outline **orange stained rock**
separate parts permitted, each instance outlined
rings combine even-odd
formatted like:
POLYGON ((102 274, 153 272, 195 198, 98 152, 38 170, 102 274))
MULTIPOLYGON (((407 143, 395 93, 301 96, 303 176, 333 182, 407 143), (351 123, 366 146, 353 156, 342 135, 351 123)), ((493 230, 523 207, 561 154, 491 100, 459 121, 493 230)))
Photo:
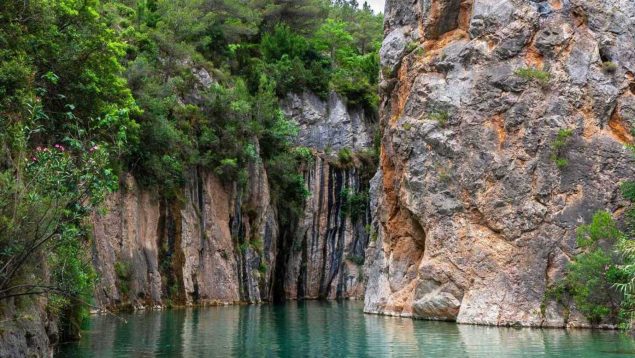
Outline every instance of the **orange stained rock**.
POLYGON ((406 285, 406 286, 399 290, 393 293, 390 297, 384 309, 389 312, 394 312, 400 314, 412 314, 412 303, 414 299, 415 288, 416 286, 417 280, 413 280, 406 285))
POLYGON ((506 140, 506 136, 507 134, 504 127, 504 121, 503 117, 499 114, 493 117, 491 122, 493 126, 493 127, 497 133, 499 144, 499 149, 502 149, 505 141, 506 140))
MULTIPOLYGON (((428 14, 429 20, 428 24, 437 24, 439 19, 441 16, 441 10, 439 2, 439 0, 432 0, 430 5, 430 9, 428 14)), ((433 25, 432 28, 433 28, 437 27, 433 25)))
POLYGON ((491 38, 487 40, 488 51, 489 49, 490 51, 494 49, 498 43, 495 39, 491 38))
MULTIPOLYGON (((380 156, 380 164, 383 171, 383 181, 384 199, 386 202, 387 207, 392 208, 396 205, 396 194, 394 189, 395 171, 394 167, 392 163, 386 154, 385 147, 384 149, 382 144, 382 148, 380 156)), ((390 216, 394 215, 393 210, 390 211, 390 216)))
POLYGON ((424 49, 427 57, 429 58, 438 54, 440 51, 451 43, 458 40, 465 39, 469 38, 468 32, 460 28, 448 32, 444 34, 438 39, 428 40, 424 42, 424 49))
POLYGON ((473 0, 462 0, 460 10, 458 21, 459 29, 466 31, 469 29, 470 20, 472 15, 473 0))
POLYGON ((414 75, 410 76, 409 72, 411 64, 410 61, 411 61, 410 57, 405 57, 402 61, 402 63, 397 73, 397 77, 399 84, 392 96, 392 109, 390 125, 394 126, 396 122, 403 110, 411 92, 411 88, 414 81, 414 75))
POLYGON ((560 0, 549 0, 548 2, 551 7, 555 10, 561 10, 563 6, 562 1, 560 0))
POLYGON ((525 62, 528 66, 533 67, 538 69, 542 69, 544 65, 544 59, 542 55, 538 52, 536 48, 532 45, 533 46, 530 46, 525 56, 525 62))
POLYGON ((591 98, 587 97, 583 106, 580 110, 580 114, 582 115, 583 119, 583 125, 584 125, 582 137, 586 139, 589 139, 599 131, 593 110, 593 106, 591 98))
POLYGON ((619 114, 617 110, 615 110, 612 115, 608 122, 611 133, 613 137, 619 141, 624 144, 633 144, 633 137, 630 131, 623 118, 619 114))

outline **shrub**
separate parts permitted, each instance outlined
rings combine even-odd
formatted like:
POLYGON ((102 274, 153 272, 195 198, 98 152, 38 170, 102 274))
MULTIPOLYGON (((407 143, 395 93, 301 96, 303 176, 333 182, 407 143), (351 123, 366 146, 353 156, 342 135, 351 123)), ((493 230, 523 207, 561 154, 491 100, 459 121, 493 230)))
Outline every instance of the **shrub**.
POLYGON ((348 166, 352 164, 353 162, 353 153, 351 149, 349 148, 343 148, 338 151, 338 152, 337 156, 339 165, 344 166, 348 166))
POLYGON ((551 159, 556 165, 560 169, 564 169, 568 164, 568 160, 563 157, 563 153, 567 146, 569 145, 570 139, 573 135, 573 129, 560 129, 554 141, 552 142, 551 147, 552 150, 551 159))
POLYGON ((406 53, 410 53, 417 49, 419 44, 415 41, 411 41, 407 44, 406 49, 406 53))
POLYGON ((345 97, 349 106, 359 106, 372 112, 376 109, 379 100, 375 88, 375 84, 371 82, 361 68, 354 65, 355 67, 344 69, 337 69, 333 74, 331 78, 331 85, 333 90, 345 97))
POLYGON ((556 165, 557 168, 562 170, 563 169, 567 167, 569 163, 568 159, 555 157, 556 158, 552 158, 552 159, 556 165))
POLYGON ((347 260, 351 261, 353 263, 358 266, 362 266, 363 265, 365 260, 363 256, 355 255, 349 255, 348 257, 347 255, 347 260))
POLYGON ((623 240, 623 236, 609 212, 601 211, 593 216, 591 223, 579 227, 577 231, 577 241, 579 248, 584 251, 577 255, 568 266, 564 279, 546 292, 546 298, 554 299, 562 304, 566 304, 568 299, 573 300, 577 309, 593 324, 600 323, 603 319, 615 320, 622 316, 621 311, 623 297, 616 288, 628 281, 628 276, 622 267, 623 257, 615 251, 615 247, 623 240))
POLYGON ((614 73, 617 71, 618 67, 619 66, 615 63, 611 61, 606 61, 602 63, 602 70, 608 73, 614 73))
POLYGON ((250 246, 260 254, 262 254, 264 249, 264 243, 261 237, 257 236, 259 237, 253 237, 250 241, 250 246))
POLYGON ((381 72, 384 79, 388 79, 393 77, 393 71, 391 67, 386 65, 381 67, 381 72))
POLYGON ((114 270, 119 282, 119 288, 124 296, 126 296, 129 294, 130 286, 130 282, 132 278, 132 270, 129 263, 121 261, 116 261, 114 265, 114 270))
POLYGON ((293 150, 294 153, 296 158, 300 161, 306 163, 312 163, 314 160, 313 150, 310 148, 300 146, 302 147, 295 147, 293 150))
POLYGON ((447 111, 440 111, 438 112, 434 112, 429 114, 428 117, 429 119, 437 122, 440 126, 444 128, 448 123, 450 115, 447 111))
POLYGON ((525 68, 520 68, 515 71, 515 74, 519 77, 528 80, 533 80, 537 81, 543 85, 547 85, 551 77, 550 73, 531 67, 523 67, 525 68))
POLYGON ((259 273, 264 274, 268 271, 268 266, 261 258, 258 268, 259 273))
POLYGON ((356 221, 364 215, 366 211, 369 199, 368 193, 364 192, 357 192, 348 187, 344 187, 340 193, 341 207, 341 215, 350 217, 352 221, 356 221))

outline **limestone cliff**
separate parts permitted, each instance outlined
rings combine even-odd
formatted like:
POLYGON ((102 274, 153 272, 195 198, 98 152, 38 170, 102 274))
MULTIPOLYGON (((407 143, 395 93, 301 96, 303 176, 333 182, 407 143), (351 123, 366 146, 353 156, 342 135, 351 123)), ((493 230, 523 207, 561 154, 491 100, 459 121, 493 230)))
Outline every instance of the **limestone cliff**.
POLYGON ((224 183, 216 176, 203 170, 193 170, 179 199, 165 200, 155 191, 141 188, 130 174, 123 178, 120 190, 108 199, 103 211, 94 215, 93 260, 99 279, 95 292, 97 304, 108 309, 131 305, 136 308, 163 306, 167 304, 219 304, 305 298, 360 298, 363 294, 362 263, 369 236, 366 225, 370 222, 369 210, 353 219, 343 211, 343 190, 361 193, 368 191, 368 176, 361 172, 358 165, 340 166, 333 155, 323 151, 327 146, 334 151, 342 148, 361 149, 371 146, 372 121, 364 117, 363 111, 348 110, 342 98, 333 93, 325 102, 307 92, 301 95, 290 95, 282 104, 284 111, 297 122, 300 129, 298 144, 314 148, 314 159, 303 171, 309 194, 303 211, 296 220, 280 217, 272 201, 266 169, 258 160, 250 165, 248 182, 245 187, 224 183), (331 135, 338 128, 339 137, 331 135), (367 133, 365 138, 357 133, 367 133))
POLYGON ((576 249, 574 230, 597 210, 607 209, 619 216, 627 204, 620 198, 619 183, 635 174, 631 153, 624 147, 632 142, 631 132, 635 114, 635 3, 629 0, 387 0, 384 39, 381 54, 382 73, 380 121, 383 133, 380 171, 373 180, 374 229, 379 237, 367 251, 365 268, 368 278, 364 309, 368 312, 478 324, 544 326, 583 326, 587 323, 573 310, 570 316, 554 302, 541 307, 547 287, 557 280, 576 249))

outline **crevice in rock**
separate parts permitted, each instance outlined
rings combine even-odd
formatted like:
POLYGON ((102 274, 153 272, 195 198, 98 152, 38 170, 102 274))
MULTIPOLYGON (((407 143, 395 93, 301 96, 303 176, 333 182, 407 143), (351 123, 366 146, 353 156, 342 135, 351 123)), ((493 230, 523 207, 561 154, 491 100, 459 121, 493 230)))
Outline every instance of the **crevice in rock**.
POLYGON ((160 213, 159 222, 157 226, 159 274, 161 275, 162 296, 177 304, 181 304, 185 303, 185 296, 182 273, 182 268, 185 259, 181 247, 181 225, 180 204, 170 199, 162 199, 160 202, 160 213))
MULTIPOLYGON (((459 26, 463 0, 433 0, 428 4, 429 8, 427 16, 427 20, 425 26, 425 38, 430 39, 437 39, 442 35, 458 28, 459 26)), ((426 2, 424 1, 424 7, 426 2)))
POLYGON ((625 76, 626 78, 629 82, 629 89, 632 94, 635 95, 635 74, 629 71, 630 72, 627 72, 625 76))
POLYGON ((333 188, 339 186, 341 192, 341 182, 334 181, 333 168, 329 167, 327 197, 327 208, 326 237, 321 249, 322 251, 322 258, 320 274, 319 298, 325 298, 325 293, 326 289, 325 285, 325 281, 327 266, 328 246, 331 241, 335 231, 331 227, 332 221, 339 212, 340 208, 339 196, 335 194, 337 190, 333 188))
POLYGON ((297 226, 297 218, 287 218, 281 223, 274 270, 273 274, 272 297, 273 303, 283 303, 286 301, 285 280, 287 273, 287 265, 289 258, 289 254, 292 248, 294 234, 297 226))

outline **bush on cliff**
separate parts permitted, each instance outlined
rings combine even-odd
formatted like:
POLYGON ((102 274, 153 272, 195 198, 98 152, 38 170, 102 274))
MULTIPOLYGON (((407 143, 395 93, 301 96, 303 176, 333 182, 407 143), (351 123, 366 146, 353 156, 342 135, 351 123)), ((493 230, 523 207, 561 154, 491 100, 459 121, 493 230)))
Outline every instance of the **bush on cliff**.
POLYGON ((98 1, 56 1, 34 0, 29 2, 9 1, 0 3, 0 174, 0 301, 28 300, 35 295, 47 295, 50 313, 63 316, 62 324, 71 336, 76 336, 82 316, 92 293, 92 285, 95 278, 90 260, 85 255, 90 238, 86 220, 92 209, 117 187, 116 162, 128 145, 136 142, 138 126, 132 117, 139 112, 125 81, 121 76, 123 69, 118 60, 124 53, 125 46, 99 15, 98 1))
POLYGON ((632 294, 635 277, 635 252, 633 242, 626 234, 621 231, 609 212, 605 211, 598 211, 593 217, 592 222, 577 229, 577 243, 582 252, 574 257, 568 267, 564 278, 547 291, 546 298, 553 299, 566 306, 571 302, 575 303, 575 308, 581 312, 587 318, 591 324, 610 323, 618 323, 623 327, 629 326, 634 307, 632 294))

